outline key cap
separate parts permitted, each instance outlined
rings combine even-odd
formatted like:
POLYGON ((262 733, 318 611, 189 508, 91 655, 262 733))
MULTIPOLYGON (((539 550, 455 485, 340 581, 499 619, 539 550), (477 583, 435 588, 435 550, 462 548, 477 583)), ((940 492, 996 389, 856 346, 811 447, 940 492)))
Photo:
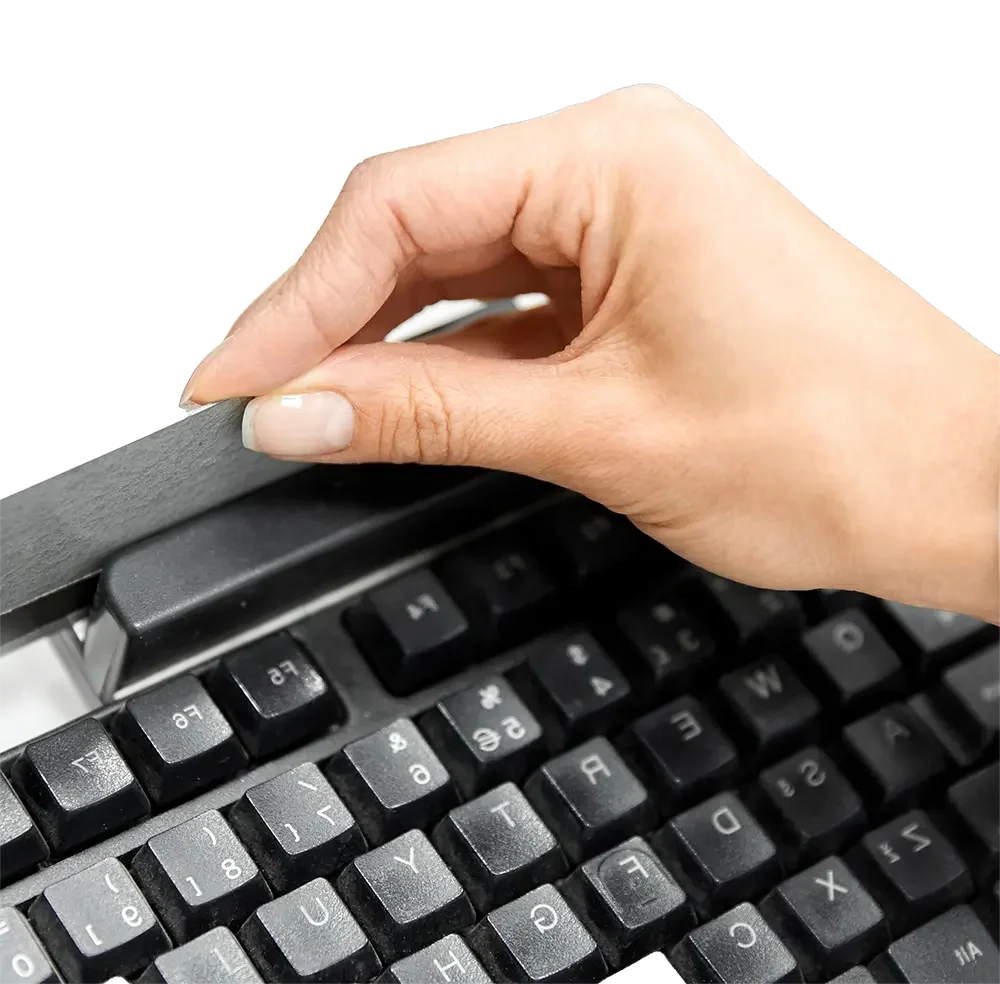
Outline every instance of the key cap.
POLYGON ((546 824, 554 831, 570 859, 574 862, 613 845, 634 832, 648 830, 655 821, 655 807, 646 790, 607 740, 602 737, 593 739, 551 760, 526 781, 525 792, 546 824))
POLYGON ((708 923, 692 931, 669 953, 669 959, 686 981, 714 981, 732 984, 775 982, 800 982, 803 978, 792 954, 752 904, 744 902, 708 923))
POLYGON ((393 580, 370 592, 363 601, 344 613, 348 630, 368 657, 388 689, 397 694, 407 694, 448 675, 460 665, 475 658, 476 641, 469 621, 440 582, 428 569, 418 569, 393 580))
POLYGON ((353 860, 338 879, 337 886, 385 962, 390 963, 426 946, 448 933, 460 932, 473 924, 475 916, 472 904, 459 883, 421 831, 413 830, 353 860))
POLYGON ((379 843, 410 828, 426 828, 457 803, 457 795, 452 778, 415 726, 408 719, 399 719, 380 730, 346 746, 327 766, 327 774, 358 820, 369 843, 379 843))
POLYGON ((939 705, 959 732, 969 741, 975 751, 980 752, 996 742, 1000 724, 1000 644, 996 644, 949 668, 942 676, 941 685, 934 693, 939 705))
POLYGON ((568 743, 597 732, 605 732, 621 719, 630 704, 631 689, 625 677, 592 636, 585 631, 570 631, 546 637, 534 644, 525 663, 518 671, 518 679, 524 682, 526 694, 534 697, 549 735, 557 733, 568 743))
POLYGON ((887 630, 892 630, 901 653, 918 665, 921 670, 931 665, 943 663, 963 654, 975 651, 977 644, 989 642, 996 631, 983 622, 970 616, 932 609, 911 606, 887 600, 883 605, 887 630))
POLYGON ((275 633, 226 656, 217 665, 210 678, 210 686, 231 719, 238 734, 252 756, 259 758, 268 756, 328 730, 343 718, 343 709, 330 687, 308 657, 288 635, 275 633))
POLYGON ((736 900, 757 895, 781 875, 776 847, 737 795, 727 791, 673 818, 654 839, 654 845, 663 857, 676 858, 681 866, 681 883, 702 916, 713 915, 736 900))
POLYGON ((844 707, 856 708, 862 703, 898 688, 903 682, 901 662, 864 613, 856 608, 850 608, 810 629, 803 637, 803 647, 823 685, 821 691, 844 707))
POLYGON ((102 981, 114 975, 129 975, 143 967, 170 946, 168 937, 139 889, 122 864, 116 858, 108 858, 46 888, 28 909, 28 917, 64 978, 69 981, 102 981))
POLYGON ((260 907, 241 928, 239 937, 244 947, 269 980, 290 981, 367 981, 381 969, 381 963, 371 944, 350 912, 325 879, 316 878, 305 885, 260 907))
POLYGON ((807 859, 821 856, 837 850, 856 837, 864 826, 866 817, 862 803, 857 793, 826 754, 813 745, 761 772, 758 783, 761 794, 758 801, 762 814, 774 822, 792 859, 807 859))
POLYGON ((469 797, 505 781, 519 781, 544 758, 545 751, 541 726, 505 678, 491 675, 479 684, 444 699, 421 719, 421 725, 465 796, 469 797))
POLYGON ((511 783, 506 783, 468 803, 453 809, 434 831, 433 842, 461 882, 477 910, 483 913, 515 898, 539 883, 555 880, 567 872, 566 860, 556 840, 517 787, 511 783))
POLYGON ((114 719, 112 730, 151 799, 161 806, 189 796, 197 790, 218 784, 245 766, 247 757, 232 729, 200 682, 193 676, 185 675, 128 701, 114 719))
POLYGON ((849 865, 866 881, 868 887, 885 912, 895 936, 903 932, 969 896, 973 888, 971 875, 959 854, 923 811, 913 810, 867 834, 848 856, 849 865))
POLYGON ((964 852, 974 861, 976 876, 982 885, 996 874, 1000 852, 1000 768, 993 763, 954 784, 948 791, 948 803, 957 819, 961 832, 966 835, 961 842, 964 852))
POLYGON ((256 907, 270 900, 271 893, 256 865, 229 826, 217 811, 211 810, 151 838, 137 853, 131 865, 131 870, 175 940, 183 942, 218 925, 236 926, 247 918, 256 907))
POLYGON ((739 763, 736 749, 699 701, 691 697, 682 697, 639 719, 626 735, 623 743, 665 798, 668 812, 715 792, 735 776, 739 763))
POLYGON ((0 882, 7 883, 28 872, 48 857, 48 848, 27 811, 18 799, 4 775, 0 772, 0 882))
POLYGON ((632 557, 641 542, 641 536, 631 523, 586 500, 576 499, 545 514, 546 529, 556 546, 567 576, 574 581, 579 582, 609 574, 632 557))
POLYGON ((706 572, 700 572, 687 589, 711 617, 705 623, 720 631, 728 643, 741 647, 781 640, 798 633, 804 626, 804 619, 800 603, 793 592, 756 589, 706 572))
POLYGON ((757 661, 722 677, 720 685, 722 696, 734 713, 744 732, 759 753, 769 754, 795 739, 801 740, 815 728, 821 710, 818 701, 803 685, 783 660, 769 657, 757 661))
POLYGON ((685 894, 643 838, 633 837, 583 865, 566 882, 564 888, 567 899, 592 931, 610 968, 615 969, 671 942, 694 926, 694 915, 685 894))
POLYGON ((889 944, 890 938, 887 924, 882 910, 840 858, 830 856, 782 883, 769 893, 760 904, 760 913, 783 939, 807 979, 826 979, 868 959, 889 944))
POLYGON ((138 979, 141 984, 231 984, 262 984, 262 979, 230 930, 224 927, 218 927, 171 951, 163 954, 156 959, 138 979))
POLYGON ((856 966, 847 970, 831 979, 830 984, 876 984, 875 979, 866 967, 856 966))
POLYGON ((545 982, 598 981, 606 975, 607 967, 594 940, 554 887, 546 884, 492 912, 469 933, 469 941, 492 978, 498 980, 545 982))
POLYGON ((431 982, 446 984, 490 984, 490 980, 482 966, 460 936, 450 934, 433 944, 395 963, 377 979, 380 984, 427 984, 431 982))
POLYGON ((48 984, 59 980, 48 958, 38 943, 27 921, 18 910, 12 907, 0 908, 0 980, 28 984, 48 984))
POLYGON ((953 908, 893 943, 871 966, 880 981, 909 982, 937 982, 941 984, 982 984, 1000 979, 1000 957, 997 946, 970 907, 964 905, 953 908))
POLYGON ((857 776, 864 784, 868 793, 877 803, 885 805, 909 801, 922 786, 943 773, 947 763, 942 748, 924 724, 908 706, 896 703, 889 705, 843 729, 844 742, 862 769, 857 776))
POLYGON ((249 789, 230 811, 229 821, 271 884, 280 894, 317 876, 335 876, 350 860, 367 850, 367 844, 357 823, 314 763, 303 764, 249 789))
POLYGON ((56 733, 29 744, 14 763, 13 778, 48 842, 60 853, 80 847, 132 824, 149 812, 149 801, 102 725, 94 719, 84 718, 56 733))

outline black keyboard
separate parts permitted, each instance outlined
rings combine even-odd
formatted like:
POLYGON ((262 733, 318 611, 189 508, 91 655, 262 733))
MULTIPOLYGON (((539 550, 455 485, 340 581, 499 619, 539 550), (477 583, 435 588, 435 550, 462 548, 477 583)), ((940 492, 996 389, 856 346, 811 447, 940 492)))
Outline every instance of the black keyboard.
MULTIPOLYGON (((833 592, 794 593, 751 589, 694 569, 617 518, 581 499, 555 494, 453 542, 394 557, 383 542, 360 590, 339 590, 304 617, 178 673, 147 687, 3 756, 0 786, 0 982, 127 980, 133 982, 378 981, 622 981, 997 981, 1000 652, 995 629, 975 620, 833 592)), ((183 628, 121 630, 152 652, 158 639, 192 637, 191 617, 183 628)))

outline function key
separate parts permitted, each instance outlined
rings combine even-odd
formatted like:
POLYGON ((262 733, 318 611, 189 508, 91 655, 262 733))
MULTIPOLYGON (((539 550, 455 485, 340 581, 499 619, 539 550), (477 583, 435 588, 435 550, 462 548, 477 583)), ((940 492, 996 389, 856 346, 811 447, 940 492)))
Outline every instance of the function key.
POLYGON ((371 843, 378 843, 411 828, 425 828, 438 819, 458 801, 455 786, 448 772, 412 722, 406 719, 399 719, 380 730, 348 745, 329 762, 326 773, 358 819, 364 833, 371 843))
POLYGON ((377 979, 380 984, 436 984, 490 984, 491 980, 462 938, 454 934, 450 934, 435 943, 395 963, 377 979))
POLYGON ((167 935, 130 875, 117 859, 109 858, 47 888, 29 907, 28 916, 65 979, 72 981, 102 981, 115 975, 132 975, 170 947, 167 935))
POLYGON ((129 699, 113 721, 112 730, 152 800, 161 805, 183 798, 202 788, 217 784, 245 766, 247 757, 228 722, 197 679, 187 674, 140 696, 129 699))
POLYGON ((476 658, 477 641, 467 618, 434 574, 426 569, 417 569, 373 590, 358 604, 344 613, 347 629, 371 661, 388 689, 397 694, 407 694, 448 675, 459 666, 476 658))
POLYGON ((224 927, 218 927, 175 949, 158 957, 139 978, 140 984, 236 984, 263 984, 262 979, 230 930, 224 927))
POLYGON ((507 681, 502 676, 490 676, 477 685, 442 700, 421 719, 421 726, 438 750, 465 796, 471 796, 505 781, 518 781, 545 756, 542 730, 536 719, 507 681))
POLYGON ((727 642, 739 647, 783 640, 800 632, 804 626, 804 618, 801 606, 795 594, 789 591, 758 589, 702 571, 693 581, 684 585, 694 598, 702 602, 702 606, 711 617, 707 622, 714 627, 718 625, 727 642))
POLYGON ((1000 644, 996 644, 952 666, 943 673, 940 686, 935 690, 935 696, 942 711, 972 746, 974 751, 979 753, 996 744, 1000 723, 1000 644))
POLYGON ((570 502, 555 508, 543 517, 569 576, 577 582, 608 574, 632 558, 643 540, 642 535, 629 521, 604 509, 585 499, 575 499, 570 502))
POLYGON ((8 883, 32 869, 48 857, 48 849, 36 826, 10 786, 5 776, 0 772, 0 883, 8 883))
POLYGON ((982 884, 996 875, 1000 853, 1000 768, 995 762, 952 785, 946 797, 963 835, 961 844, 967 855, 974 861, 977 879, 982 884))
POLYGON ((945 662, 976 649, 978 644, 985 644, 995 637, 996 629, 979 620, 966 615, 940 610, 917 607, 887 600, 883 605, 887 615, 886 628, 892 631, 901 648, 924 668, 929 665, 945 662))
POLYGON ((284 892, 316 877, 336 875, 350 860, 368 848, 358 824, 314 763, 303 764, 249 789, 230 811, 229 821, 249 850, 273 887, 279 892, 284 892))
POLYGON ((213 672, 210 684, 233 723, 242 741, 254 757, 268 756, 328 730, 342 718, 342 707, 326 681, 310 660, 289 635, 279 633, 260 640, 224 657, 213 672))
POLYGON ((140 785, 101 724, 94 719, 85 718, 49 736, 29 744, 14 763, 13 778, 48 841, 57 851, 64 852, 101 838, 134 823, 149 813, 149 802, 140 785))
POLYGON ((48 984, 58 982, 59 978, 32 932, 26 919, 15 907, 0 908, 0 980, 28 984, 48 984))

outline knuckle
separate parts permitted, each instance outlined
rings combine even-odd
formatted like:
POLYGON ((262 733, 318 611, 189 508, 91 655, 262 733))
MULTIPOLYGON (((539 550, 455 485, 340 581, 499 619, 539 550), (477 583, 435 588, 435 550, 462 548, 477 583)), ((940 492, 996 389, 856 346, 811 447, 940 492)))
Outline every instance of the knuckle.
POLYGON ((380 458, 394 462, 406 462, 413 461, 428 464, 463 464, 465 455, 458 439, 459 434, 452 399, 444 388, 437 383, 432 374, 425 372, 409 380, 406 385, 405 397, 385 410, 380 424, 378 438, 378 453, 380 458))

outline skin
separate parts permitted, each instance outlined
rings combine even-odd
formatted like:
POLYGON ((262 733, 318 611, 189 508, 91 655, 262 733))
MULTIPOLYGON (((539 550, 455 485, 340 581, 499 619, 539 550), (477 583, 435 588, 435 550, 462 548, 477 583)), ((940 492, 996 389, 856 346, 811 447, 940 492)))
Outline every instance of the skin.
POLYGON ((998 485, 1000 481, 1000 358, 827 226, 749 159, 709 118, 665 89, 644 86, 613 93, 543 118, 379 156, 357 166, 303 257, 242 314, 223 343, 196 368, 182 399, 197 404, 253 395, 244 432, 251 447, 272 455, 330 462, 393 461, 497 467, 562 484, 605 504, 692 562, 740 581, 772 588, 838 587, 998 620, 998 485), (543 291, 552 302, 540 309, 485 320, 464 332, 429 343, 384 343, 388 330, 440 298, 501 297, 543 291))

